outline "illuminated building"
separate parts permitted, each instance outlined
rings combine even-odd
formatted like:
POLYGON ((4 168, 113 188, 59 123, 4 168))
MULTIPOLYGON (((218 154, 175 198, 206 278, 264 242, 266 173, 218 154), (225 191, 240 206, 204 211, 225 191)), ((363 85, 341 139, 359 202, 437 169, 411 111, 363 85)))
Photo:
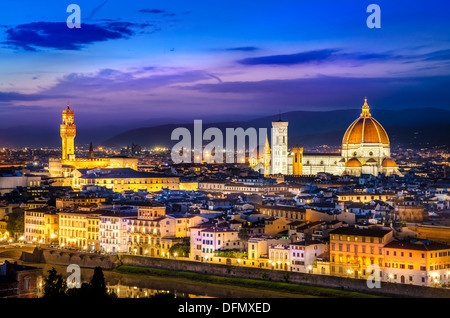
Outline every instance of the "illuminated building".
POLYGON ((379 200, 386 201, 395 196, 394 194, 382 193, 384 194, 379 194, 364 192, 360 193, 354 192, 345 192, 341 193, 338 193, 337 196, 339 202, 351 201, 355 202, 366 203, 376 200, 379 200))
POLYGON ((129 232, 129 237, 128 252, 138 255, 156 256, 163 257, 168 256, 170 247, 174 244, 182 242, 190 236, 190 228, 204 222, 205 218, 198 216, 188 215, 177 217, 166 214, 166 208, 163 206, 140 206, 138 209, 138 216, 130 219, 128 227, 129 232))
POLYGON ((260 205, 262 206, 257 206, 257 210, 262 214, 266 215, 272 218, 284 218, 290 221, 295 221, 299 220, 306 221, 306 210, 300 207, 280 206, 260 205))
POLYGON ((253 169, 266 176, 271 174, 271 150, 268 138, 268 135, 266 135, 266 140, 265 144, 263 148, 259 147, 253 152, 249 159, 249 164, 253 169))
POLYGON ((239 239, 238 235, 239 231, 228 228, 209 227, 204 229, 200 229, 196 228, 191 230, 191 251, 197 249, 198 253, 191 254, 191 259, 207 262, 213 260, 216 251, 223 250, 239 249, 243 248, 244 243, 239 239), (197 236, 197 240, 192 238, 197 236), (196 248, 195 245, 199 245, 196 248))
POLYGON ((323 253, 324 253, 326 249, 326 245, 318 241, 302 241, 300 242, 296 242, 289 244, 289 258, 291 266, 292 271, 307 273, 312 273, 313 268, 313 264, 317 257, 323 253))
POLYGON ((389 282, 435 287, 442 284, 446 284, 450 283, 450 246, 425 240, 414 240, 410 241, 393 241, 384 246, 384 259, 383 280, 389 282))
POLYGON ((392 230, 388 229, 357 228, 341 227, 330 232, 330 274, 336 276, 355 278, 367 278, 370 273, 366 270, 369 265, 374 264, 382 268, 383 266, 383 246, 393 240, 393 235, 392 230))
POLYGON ((330 173, 336 175, 346 175, 359 176, 362 174, 378 175, 380 173, 387 175, 400 174, 397 164, 390 157, 390 142, 387 134, 385 130, 378 121, 373 118, 369 110, 369 106, 366 98, 360 116, 349 126, 344 135, 342 142, 341 154, 319 154, 303 153, 302 171, 304 175, 314 175, 320 172, 330 173))
POLYGON ((272 123, 272 133, 271 140, 272 138, 271 161, 271 175, 282 174, 288 174, 288 122, 282 121, 281 118, 277 121, 272 123))
POLYGON ((100 216, 97 214, 89 214, 86 219, 87 219, 87 244, 83 248, 87 250, 88 248, 92 251, 99 251, 100 249, 100 216))
POLYGON ((92 224, 92 219, 93 220, 99 217, 102 214, 97 212, 92 213, 88 212, 72 211, 65 212, 59 212, 59 245, 62 247, 66 247, 84 249, 88 249, 88 243, 95 246, 99 246, 99 238, 94 234, 99 232, 94 228, 99 225, 92 224), (91 224, 88 224, 90 220, 91 224))
MULTIPOLYGON (((377 175, 381 173, 388 176, 394 174, 401 175, 398 166, 390 156, 390 142, 387 133, 380 123, 372 117, 366 98, 361 114, 348 128, 343 136, 341 153, 310 153, 304 152, 302 147, 294 147, 288 152, 288 122, 280 120, 272 123, 271 171, 272 175, 280 174, 287 175, 316 175, 320 173, 327 173, 335 175, 344 175, 359 176, 366 174, 377 175)), ((265 174, 262 157, 250 158, 250 166, 255 170, 265 174)))
POLYGON ((58 216, 55 211, 48 208, 40 208, 36 209, 32 209, 24 211, 24 239, 26 242, 30 242, 38 244, 49 244, 56 243, 58 239, 59 221, 58 216))
POLYGON ((106 169, 97 168, 93 169, 77 169, 72 172, 72 187, 76 190, 81 190, 85 186, 93 185, 100 186, 111 189, 115 192, 132 191, 144 190, 150 192, 159 191, 165 188, 172 190, 179 190, 179 177, 162 174, 147 172, 142 172, 134 170, 130 168, 118 168, 106 169))
POLYGON ((101 215, 99 219, 100 221, 99 225, 100 235, 100 250, 109 253, 113 253, 128 252, 128 233, 130 218, 134 218, 138 215, 135 213, 124 213, 112 211, 107 211, 101 215))
MULTIPOLYGON (((61 159, 49 159, 49 172, 51 177, 68 177, 73 170, 82 168, 86 169, 99 168, 129 168, 137 170, 138 159, 119 156, 108 158, 93 158, 93 148, 91 142, 89 156, 88 158, 76 158, 74 142, 76 134, 76 126, 74 120, 74 112, 68 105, 62 114, 62 123, 60 126, 60 134, 62 141, 62 155, 61 159)), ((62 180, 63 185, 70 185, 70 183, 66 183, 62 180)))
POLYGON ((288 244, 276 244, 278 245, 269 246, 268 248, 269 260, 269 264, 272 264, 272 268, 276 270, 281 270, 290 271, 291 269, 291 265, 289 257, 290 257, 290 249, 288 244))

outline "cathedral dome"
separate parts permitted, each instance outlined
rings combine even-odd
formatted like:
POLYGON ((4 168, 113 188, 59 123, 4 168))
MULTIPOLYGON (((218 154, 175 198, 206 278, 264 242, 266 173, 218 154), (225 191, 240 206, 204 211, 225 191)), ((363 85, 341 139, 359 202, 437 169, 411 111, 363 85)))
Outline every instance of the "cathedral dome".
POLYGON ((350 144, 375 143, 389 144, 389 140, 388 136, 386 132, 379 122, 374 119, 371 115, 369 111, 369 106, 367 103, 367 99, 365 99, 365 103, 362 107, 362 112, 359 118, 354 121, 348 128, 344 136, 343 141, 343 145, 350 144))
POLYGON ((362 167, 362 165, 360 161, 356 158, 353 158, 349 160, 345 163, 345 167, 362 167))
POLYGON ((389 158, 385 158, 382 163, 382 166, 385 167, 398 167, 398 166, 393 159, 389 158))

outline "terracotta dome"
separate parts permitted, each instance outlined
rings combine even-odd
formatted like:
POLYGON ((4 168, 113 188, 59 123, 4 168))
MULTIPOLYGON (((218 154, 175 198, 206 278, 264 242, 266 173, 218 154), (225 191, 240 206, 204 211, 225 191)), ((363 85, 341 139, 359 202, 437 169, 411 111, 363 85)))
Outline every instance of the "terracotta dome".
POLYGON ((371 158, 365 162, 368 163, 377 163, 377 161, 375 159, 371 158))
POLYGON ((360 161, 356 158, 353 158, 349 160, 345 163, 345 167, 362 167, 362 165, 360 161))
POLYGON ((382 166, 385 167, 398 167, 398 166, 393 159, 389 158, 385 158, 382 163, 382 166))
POLYGON ((381 124, 372 117, 369 111, 369 106, 367 103, 367 99, 365 99, 365 103, 362 108, 362 112, 359 118, 354 121, 349 127, 344 135, 343 141, 343 145, 348 144, 375 143, 389 144, 389 139, 387 134, 381 124))

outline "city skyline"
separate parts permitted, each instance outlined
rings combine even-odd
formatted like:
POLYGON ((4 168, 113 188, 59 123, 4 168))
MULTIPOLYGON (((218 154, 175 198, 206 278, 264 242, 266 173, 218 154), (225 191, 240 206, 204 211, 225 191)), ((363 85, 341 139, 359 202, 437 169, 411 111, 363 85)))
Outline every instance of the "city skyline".
MULTIPOLYGON (((37 298, 56 303, 90 300, 103 316, 108 308, 136 308, 134 303, 119 304, 116 298, 149 298, 142 308, 195 314, 250 313, 292 314, 295 308, 306 308, 303 300, 336 298, 341 306, 347 297, 353 310, 355 298, 450 298, 450 102, 450 4, 440 1, 335 0, 311 1, 236 1, 217 2, 168 0, 122 2, 117 0, 9 1, 1 4, 0 16, 0 298, 37 298), (100 300, 113 300, 110 306, 100 306, 100 300)), ((397 306, 402 313, 417 306, 397 306)), ((18 309, 17 302, 4 301, 18 309)))
POLYGON ((417 6, 417 1, 379 2, 382 12, 381 29, 369 29, 366 25, 368 3, 323 1, 314 5, 294 1, 281 5, 265 1, 258 4, 228 2, 220 7, 198 1, 187 4, 178 1, 146 3, 137 0, 126 7, 116 1, 77 2, 81 9, 81 29, 69 29, 66 25, 68 1, 54 5, 47 1, 38 6, 26 1, 6 4, 0 15, 2 23, 0 30, 1 45, 0 122, 4 128, 35 124, 37 117, 44 124, 53 123, 59 110, 70 100, 81 121, 90 124, 127 124, 158 119, 167 123, 175 116, 177 121, 187 121, 196 118, 213 121, 271 115, 299 110, 320 111, 358 108, 363 97, 368 97, 375 109, 399 109, 433 107, 447 109, 450 57, 448 43, 449 29, 445 14, 448 5, 431 0, 425 8, 417 6))

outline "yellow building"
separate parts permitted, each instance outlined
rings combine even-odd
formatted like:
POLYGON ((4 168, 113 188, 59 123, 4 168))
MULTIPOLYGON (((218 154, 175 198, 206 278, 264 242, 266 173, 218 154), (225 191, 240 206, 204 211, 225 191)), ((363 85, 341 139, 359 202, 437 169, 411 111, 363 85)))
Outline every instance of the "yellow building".
POLYGON ((47 208, 40 208, 36 209, 31 209, 24 211, 24 239, 26 242, 30 242, 38 244, 53 244, 57 242, 58 230, 59 225, 58 216, 54 210, 47 208))
POLYGON ((256 207, 259 212, 270 217, 275 218, 282 217, 292 221, 306 221, 306 209, 298 207, 282 206, 276 206, 262 205, 256 207))
POLYGON ((77 206, 83 206, 95 204, 98 205, 102 203, 102 202, 106 202, 106 198, 102 197, 98 197, 86 198, 81 197, 79 198, 72 198, 68 199, 64 198, 57 198, 56 201, 56 207, 59 208, 73 208, 77 206))
POLYGON ((450 244, 450 226, 440 225, 418 224, 413 225, 408 225, 408 228, 412 230, 418 234, 418 239, 424 239, 445 244, 450 244))
POLYGON ((393 240, 391 229, 359 228, 341 227, 330 232, 330 274, 336 276, 355 278, 366 278, 371 274, 367 271, 367 267, 372 264, 378 265, 381 269, 383 266, 383 246, 393 240))
POLYGON ((285 217, 273 218, 274 217, 263 220, 265 221, 265 226, 264 233, 267 235, 271 236, 275 236, 279 234, 281 232, 289 229, 289 228, 288 224, 292 222, 288 220, 285 217))
POLYGON ((96 214, 90 214, 87 218, 87 249, 91 250, 92 251, 99 251, 100 249, 100 215, 96 214))
POLYGON ((364 192, 360 193, 354 192, 347 192, 343 193, 337 193, 338 201, 342 202, 349 201, 351 201, 361 203, 367 203, 376 200, 386 201, 395 196, 394 194, 390 194, 386 193, 382 194, 376 194, 364 192))
POLYGON ((7 221, 5 219, 1 219, 3 220, 0 220, 0 239, 5 239, 9 238, 9 232, 7 230, 7 221))
POLYGON ((59 245, 62 247, 67 247, 81 249, 88 249, 89 246, 98 246, 99 242, 98 233, 99 232, 98 225, 92 224, 89 227, 89 222, 97 219, 101 214, 97 212, 89 213, 91 212, 70 211, 72 212, 59 212, 59 245))
POLYGON ((303 147, 295 147, 292 149, 293 155, 293 175, 302 175, 303 173, 303 169, 302 165, 303 159, 303 147))
POLYGON ((81 190, 85 186, 93 185, 100 186, 111 189, 115 192, 134 191, 136 192, 140 190, 151 192, 159 191, 165 188, 172 190, 179 190, 179 177, 155 173, 145 172, 141 172, 128 168, 123 168, 103 169, 98 168, 94 169, 76 169, 72 174, 72 187, 77 190, 81 190))
POLYGON ((44 214, 45 232, 45 238, 44 240, 46 244, 52 244, 50 245, 56 244, 54 245, 58 244, 59 224, 59 215, 54 212, 50 213, 48 213, 44 214))
POLYGON ((176 216, 166 215, 166 208, 159 206, 141 206, 138 210, 138 217, 130 219, 129 228, 129 252, 138 255, 155 256, 166 257, 171 246, 182 241, 181 239, 185 239, 190 237, 190 231, 191 227, 195 226, 205 221, 207 219, 200 216, 189 215, 181 216, 176 216))
POLYGON ((388 282, 405 284, 409 284, 433 287, 450 283, 450 245, 442 244, 424 240, 414 240, 410 241, 393 241, 387 244, 384 248, 384 259, 383 280, 388 282))
POLYGON ((60 126, 60 134, 62 142, 62 154, 61 159, 49 159, 49 172, 51 177, 58 178, 58 182, 63 185, 70 185, 63 179, 68 177, 73 170, 78 169, 109 168, 129 168, 137 170, 138 160, 137 158, 130 158, 122 156, 118 156, 109 158, 93 158, 93 152, 91 152, 89 158, 76 158, 74 141, 76 136, 76 127, 74 119, 74 112, 68 104, 67 107, 62 113, 62 123, 60 126))
POLYGON ((179 185, 179 190, 193 191, 197 191, 198 189, 198 182, 180 182, 179 185))

